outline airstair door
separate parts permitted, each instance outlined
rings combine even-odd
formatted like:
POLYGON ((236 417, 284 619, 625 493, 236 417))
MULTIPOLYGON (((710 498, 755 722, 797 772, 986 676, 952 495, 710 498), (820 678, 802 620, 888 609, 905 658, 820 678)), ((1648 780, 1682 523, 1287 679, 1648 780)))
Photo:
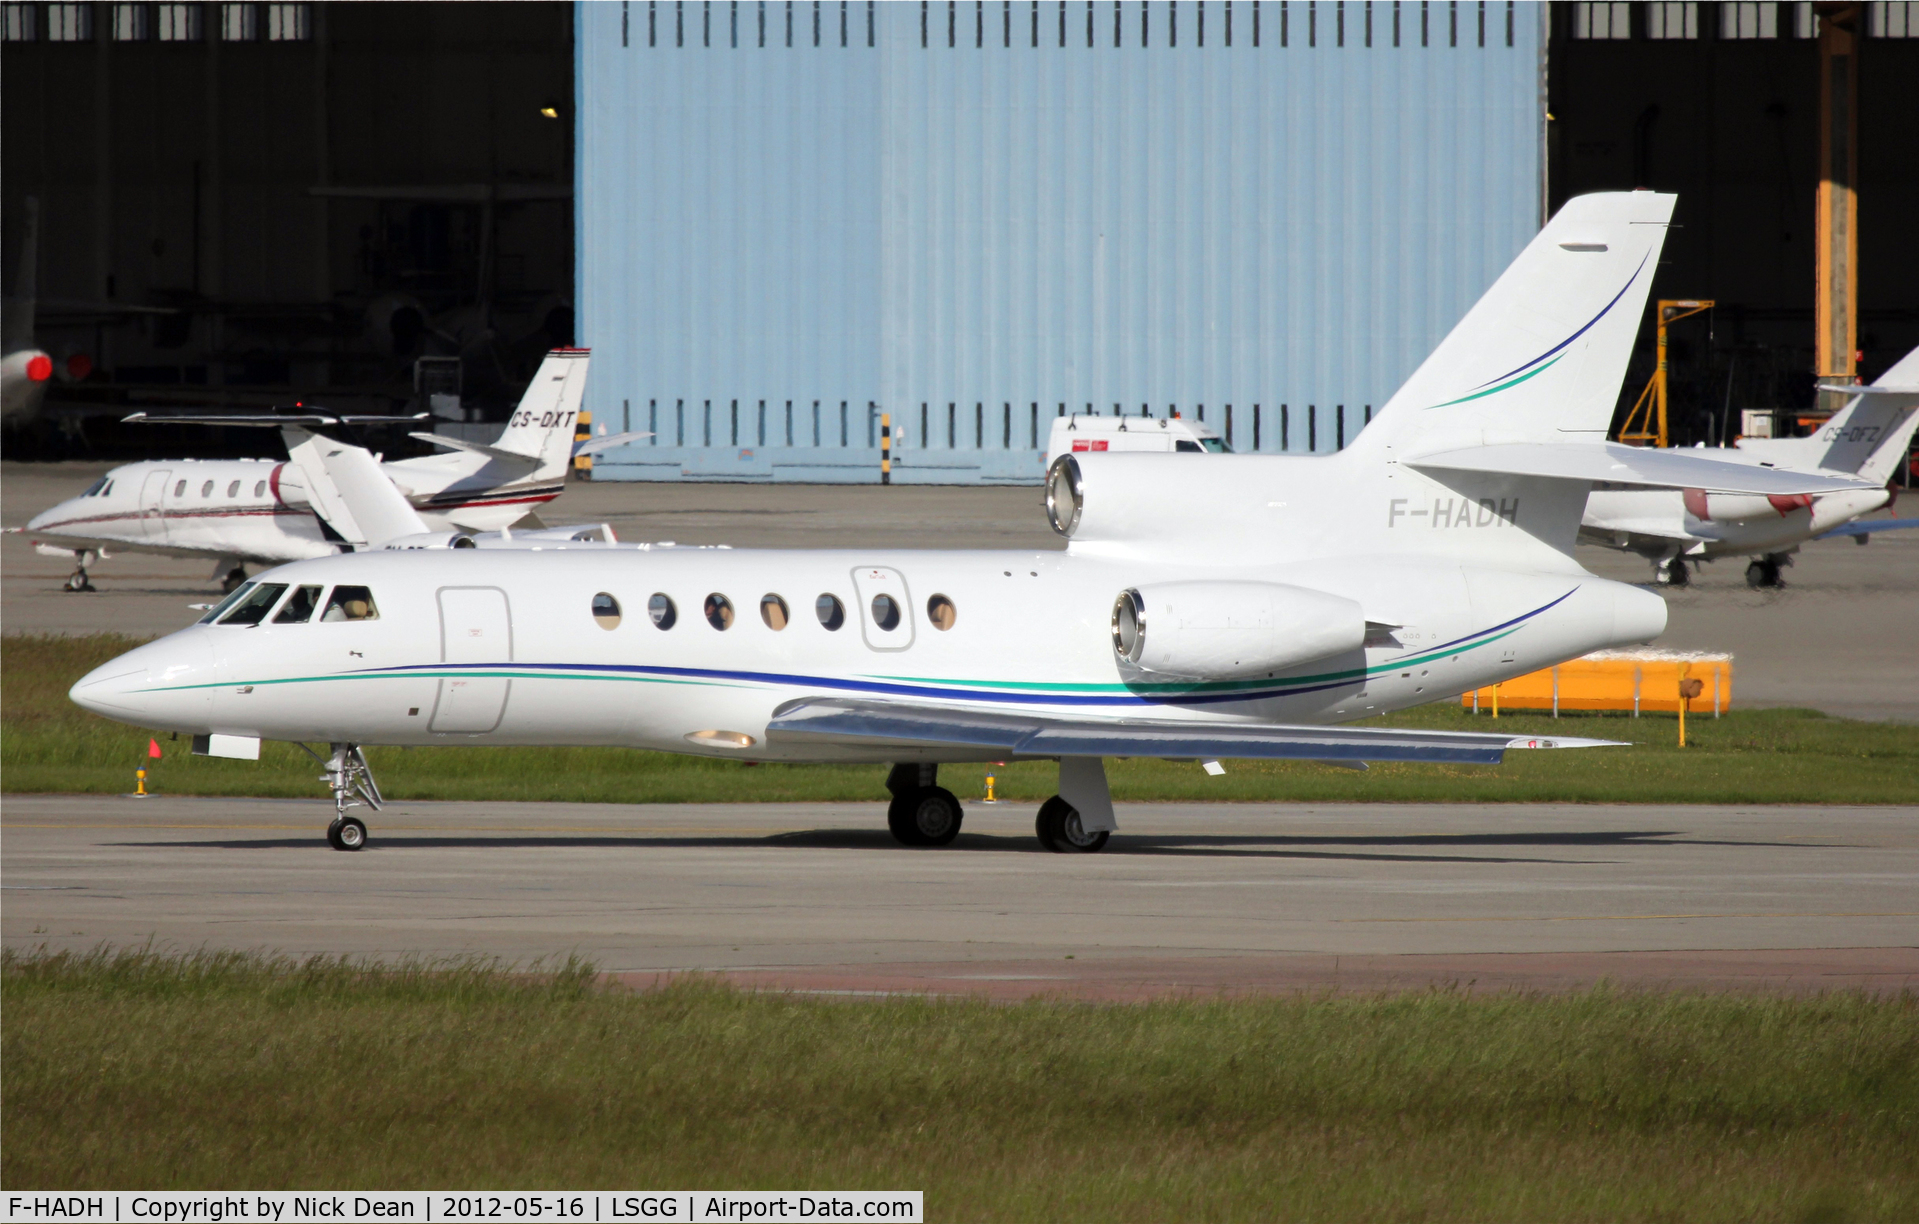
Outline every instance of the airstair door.
POLYGON ((915 631, 912 601, 905 579, 899 571, 883 567, 862 567, 852 571, 864 641, 870 648, 881 651, 904 650, 912 645, 915 631))
POLYGON ((172 473, 169 469, 161 469, 147 472, 140 494, 140 510, 141 530, 146 540, 163 541, 167 535, 163 509, 163 498, 172 473))
POLYGON ((475 734, 488 733, 500 726, 512 681, 498 673, 514 660, 509 604, 505 591, 494 587, 442 588, 438 593, 442 630, 442 660, 448 667, 440 681, 438 699, 429 727, 433 732, 475 734))

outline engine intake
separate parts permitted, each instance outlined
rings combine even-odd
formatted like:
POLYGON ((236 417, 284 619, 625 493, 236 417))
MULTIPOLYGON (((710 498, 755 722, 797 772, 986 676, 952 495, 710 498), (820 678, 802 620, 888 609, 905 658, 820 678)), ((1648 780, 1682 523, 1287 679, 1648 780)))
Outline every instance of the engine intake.
POLYGON ((1201 679, 1229 679, 1272 675, 1288 668, 1362 648, 1368 628, 1364 614, 1358 602, 1316 590, 1282 584, 1240 581, 1187 581, 1130 588, 1119 595, 1112 612, 1113 651, 1122 666, 1169 677, 1201 679))

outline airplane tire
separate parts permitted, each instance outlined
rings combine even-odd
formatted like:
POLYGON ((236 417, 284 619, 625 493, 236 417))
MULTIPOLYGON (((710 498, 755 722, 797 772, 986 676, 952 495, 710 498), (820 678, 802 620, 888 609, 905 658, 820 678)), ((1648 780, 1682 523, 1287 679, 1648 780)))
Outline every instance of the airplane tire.
POLYGON ((64 584, 64 590, 72 593, 91 592, 95 590, 85 572, 79 572, 69 577, 64 584))
POLYGON ((1746 580, 1749 587, 1756 589, 1776 587, 1779 585, 1779 571, 1776 565, 1766 560, 1755 560, 1750 562, 1746 570, 1746 580))
POLYGON ((351 817, 343 817, 332 822, 327 831, 327 837, 330 845, 337 850, 346 851, 357 851, 364 848, 367 838, 366 826, 359 819, 351 817))
POLYGON ((1080 813, 1061 797, 1056 795, 1045 802, 1040 808, 1036 822, 1036 834, 1044 848, 1057 853, 1094 853, 1104 849, 1109 839, 1109 832, 1088 833, 1081 826, 1080 813))
POLYGON ((1690 575, 1689 568, 1683 560, 1676 558, 1669 565, 1668 580, 1669 585, 1676 587, 1684 587, 1689 585, 1690 575))
POLYGON ((897 841, 906 846, 946 846, 958 836, 963 820, 963 808, 955 796, 943 787, 921 787, 895 798, 889 806, 888 817, 889 829, 897 841))

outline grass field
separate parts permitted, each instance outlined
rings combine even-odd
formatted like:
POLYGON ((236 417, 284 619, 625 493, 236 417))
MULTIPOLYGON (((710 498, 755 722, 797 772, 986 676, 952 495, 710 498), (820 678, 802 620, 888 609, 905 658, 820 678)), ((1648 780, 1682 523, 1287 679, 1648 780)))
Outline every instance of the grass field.
MULTIPOLYGON (((1223 778, 1208 777, 1195 765, 1133 759, 1108 763, 1113 794, 1121 800, 1328 801, 1857 803, 1910 802, 1912 778, 1919 775, 1919 726, 1848 721, 1801 710, 1769 710, 1689 718, 1689 748, 1677 749, 1674 716, 1549 718, 1534 715, 1502 717, 1496 728, 1523 734, 1574 734, 1637 742, 1631 748, 1513 753, 1502 767, 1378 765, 1365 774, 1308 763, 1234 761, 1223 778)), ((398 799, 648 802, 878 800, 883 797, 884 766, 748 766, 739 762, 617 749, 460 748, 370 749, 368 755, 387 796, 398 799)), ((66 691, 79 675, 137 642, 120 636, 42 637, 11 635, 0 639, 0 785, 7 792, 121 793, 133 788, 133 771, 146 762, 147 732, 90 715, 67 700, 66 691)), ((191 757, 186 742, 162 738, 163 759, 153 764, 150 787, 160 793, 321 798, 314 762, 289 745, 266 744, 259 763, 191 757)), ((1037 802, 1054 792, 1055 769, 1047 762, 997 769, 1001 794, 1014 801, 1037 802)), ((1403 726, 1493 731, 1490 717, 1473 717, 1448 701, 1381 720, 1403 726)), ((981 795, 985 766, 948 766, 941 781, 964 799, 981 795)))
POLYGON ((1784 998, 1614 993, 1474 997, 1452 992, 1106 1006, 1037 1002, 1009 1006, 917 999, 825 1000, 743 993, 697 983, 639 994, 601 988, 588 966, 517 975, 483 964, 380 967, 323 959, 299 964, 233 955, 7 954, 0 970, 0 1033, 6 1049, 0 1176, 8 1188, 923 1188, 931 1220, 1192 1219, 1837 1221, 1919 1219, 1919 997, 1848 994, 1784 998))

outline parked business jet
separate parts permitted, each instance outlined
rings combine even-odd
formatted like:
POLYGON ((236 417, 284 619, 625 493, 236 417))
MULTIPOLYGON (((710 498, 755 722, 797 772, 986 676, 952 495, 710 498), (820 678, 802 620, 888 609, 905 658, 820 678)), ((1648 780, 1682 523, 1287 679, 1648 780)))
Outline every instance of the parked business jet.
MULTIPOLYGON (((87 570, 99 558, 121 550, 210 559, 228 592, 245 580, 244 563, 285 563, 385 544, 354 520, 350 499, 329 498, 320 466, 346 446, 310 432, 327 425, 392 419, 323 416, 174 416, 149 418, 137 413, 133 420, 281 427, 288 443, 289 460, 154 460, 116 467, 83 493, 36 516, 24 530, 44 553, 73 555, 77 568, 65 586, 70 591, 92 590, 87 570)), ((574 453, 575 424, 585 387, 589 356, 583 348, 550 352, 499 438, 489 445, 420 432, 412 435, 451 449, 449 453, 371 465, 417 510, 424 532, 496 532, 558 496, 574 453)), ((623 434, 597 438, 577 449, 601 449, 646 435, 623 434)))
POLYGON ((1730 555, 1751 557, 1745 576, 1752 587, 1779 586, 1781 569, 1805 541, 1844 529, 1862 542, 1875 530, 1898 529, 1899 523, 1882 525, 1855 521, 1892 503, 1897 492, 1888 483, 1906 457, 1919 422, 1919 349, 1913 350, 1868 388, 1832 387, 1855 394, 1818 432, 1806 438, 1740 439, 1732 449, 1692 450, 1721 460, 1768 468, 1857 477, 1873 486, 1832 493, 1761 496, 1716 492, 1699 488, 1654 489, 1601 485, 1590 496, 1582 522, 1582 540, 1638 553, 1652 561, 1656 583, 1684 586, 1689 578, 1688 564, 1730 555))
POLYGON ((348 808, 380 804, 363 745, 617 745, 750 761, 891 762, 889 828, 907 845, 950 844, 964 812, 936 777, 941 762, 1057 759, 1060 791, 1036 815, 1039 841, 1057 852, 1098 851, 1116 826, 1102 758, 1119 755, 1215 762, 1227 758, 1498 763, 1509 748, 1585 746, 1601 741, 1335 726, 1439 699, 1593 651, 1657 637, 1667 620, 1657 593, 1593 577, 1572 557, 1582 508, 1595 479, 1785 495, 1849 488, 1858 483, 1603 442, 1675 197, 1635 191, 1569 201, 1348 449, 1322 456, 1065 453, 1047 473, 1046 510, 1067 551, 711 550, 369 552, 290 564, 258 576, 194 626, 120 656, 77 681, 72 700, 111 719, 193 735, 197 751, 256 759, 261 739, 322 742, 336 809, 328 839, 340 850, 364 846, 368 830, 348 808))

